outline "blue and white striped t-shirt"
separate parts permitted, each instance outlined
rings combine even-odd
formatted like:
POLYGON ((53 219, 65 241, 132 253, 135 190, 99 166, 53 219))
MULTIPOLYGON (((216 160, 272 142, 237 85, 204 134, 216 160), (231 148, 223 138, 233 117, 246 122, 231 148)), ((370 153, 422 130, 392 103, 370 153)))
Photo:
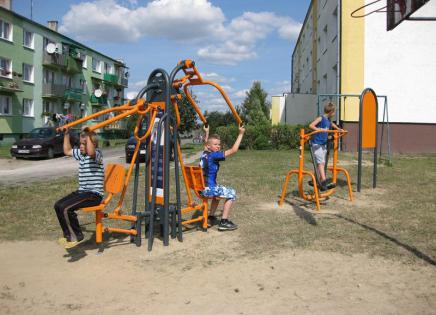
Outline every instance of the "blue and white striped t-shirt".
POLYGON ((77 147, 72 150, 72 155, 74 159, 79 161, 79 191, 90 191, 98 194, 102 196, 104 195, 104 191, 103 187, 104 181, 104 174, 103 157, 101 151, 98 149, 95 150, 95 157, 94 159, 87 155, 83 155, 77 147))

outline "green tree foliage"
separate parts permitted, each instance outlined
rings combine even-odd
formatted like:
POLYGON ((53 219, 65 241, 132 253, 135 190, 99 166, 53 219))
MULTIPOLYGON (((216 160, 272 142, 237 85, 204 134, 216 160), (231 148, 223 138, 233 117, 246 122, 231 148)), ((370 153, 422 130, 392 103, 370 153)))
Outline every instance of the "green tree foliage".
POLYGON ((247 124, 255 125, 256 124, 270 124, 269 116, 269 112, 271 106, 267 99, 268 94, 263 90, 259 81, 254 81, 252 86, 248 92, 246 97, 242 104, 242 113, 245 120, 247 124))
POLYGON ((204 115, 209 125, 209 129, 211 134, 217 132, 218 127, 231 125, 236 123, 235 119, 233 115, 230 111, 224 112, 215 111, 209 112, 205 111, 204 115))
MULTIPOLYGON (((181 123, 178 129, 179 133, 188 133, 193 130, 197 128, 198 128, 197 118, 197 114, 195 110, 184 93, 182 93, 182 97, 181 101, 178 102, 178 106, 180 115, 181 123)), ((192 95, 193 98, 198 105, 198 102, 195 95, 192 95)))

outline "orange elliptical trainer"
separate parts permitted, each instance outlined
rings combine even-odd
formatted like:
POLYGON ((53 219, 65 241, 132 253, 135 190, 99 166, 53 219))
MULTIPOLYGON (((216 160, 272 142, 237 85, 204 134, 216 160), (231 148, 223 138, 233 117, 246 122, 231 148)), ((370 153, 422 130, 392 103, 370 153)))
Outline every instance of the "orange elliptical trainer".
POLYGON ((279 202, 280 207, 282 205, 285 199, 290 178, 293 174, 297 175, 299 195, 302 198, 309 201, 315 202, 317 210, 320 211, 320 201, 329 197, 335 192, 335 190, 337 179, 337 174, 340 172, 344 173, 347 182, 349 198, 352 202, 352 190, 348 171, 343 168, 337 166, 338 154, 339 138, 346 135, 347 131, 332 130, 314 131, 306 134, 304 129, 300 129, 299 161, 299 168, 297 169, 290 170, 287 174, 279 202), (326 162, 326 168, 332 173, 332 177, 326 191, 322 192, 320 188, 320 182, 318 177, 316 165, 314 165, 314 172, 309 171, 304 169, 304 148, 306 143, 310 143, 311 137, 320 132, 329 133, 333 139, 333 160, 332 165, 328 167, 326 162), (309 184, 313 186, 313 193, 306 193, 304 190, 304 176, 309 177, 310 179, 309 184))

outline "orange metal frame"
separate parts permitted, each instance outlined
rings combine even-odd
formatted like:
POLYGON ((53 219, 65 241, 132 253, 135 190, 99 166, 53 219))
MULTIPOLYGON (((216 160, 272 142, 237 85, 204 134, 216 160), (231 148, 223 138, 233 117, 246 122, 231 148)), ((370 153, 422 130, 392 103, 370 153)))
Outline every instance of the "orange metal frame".
MULTIPOLYGON (((121 211, 131 175, 137 158, 141 142, 145 141, 151 134, 158 111, 165 108, 165 102, 154 102, 146 103, 144 99, 139 99, 133 104, 130 102, 120 106, 100 111, 65 125, 58 130, 75 126, 109 113, 119 113, 118 115, 91 126, 87 126, 84 130, 93 131, 129 116, 135 114, 139 115, 135 128, 134 133, 137 143, 121 190, 121 194, 117 205, 112 213, 105 213, 90 208, 81 210, 88 211, 96 211, 96 222, 98 231, 97 236, 97 243, 101 242, 102 218, 121 220, 133 222, 137 221, 137 216, 131 215, 123 215, 121 211), (150 115, 147 132, 143 136, 139 136, 139 132, 143 121, 146 115, 150 115)), ((215 87, 221 93, 233 114, 238 124, 242 126, 242 121, 223 88, 214 82, 203 80, 198 70, 195 66, 195 62, 191 60, 179 61, 179 65, 183 64, 183 68, 184 76, 171 82, 177 93, 170 96, 174 109, 177 125, 180 126, 180 114, 177 102, 183 98, 179 92, 182 87, 190 103, 197 113, 204 124, 207 124, 206 119, 195 102, 188 90, 188 86, 201 85, 210 85, 215 87)), ((198 221, 203 220, 203 228, 207 228, 207 199, 202 199, 202 205, 197 205, 193 200, 191 190, 189 185, 184 163, 182 157, 182 153, 180 143, 177 143, 178 154, 188 198, 188 206, 181 209, 182 213, 199 210, 203 209, 203 214, 198 221)), ((136 235, 136 231, 113 228, 106 228, 106 230, 134 235, 136 235)), ((105 199, 103 209, 111 199, 105 199)), ((192 220, 188 220, 181 223, 186 224, 192 223, 192 220)))
MULTIPOLYGON (((188 89, 190 86, 203 85, 210 85, 216 88, 224 98, 236 121, 240 125, 242 125, 242 121, 234 106, 222 87, 215 82, 203 80, 200 73, 196 67, 194 61, 190 60, 184 60, 184 66, 183 68, 184 76, 173 81, 173 87, 178 91, 183 88, 184 93, 201 120, 204 124, 208 123, 192 96, 188 89)), ((180 157, 180 163, 186 189, 188 201, 187 207, 181 209, 182 213, 202 210, 202 216, 197 217, 196 219, 183 221, 182 224, 189 224, 194 222, 203 221, 202 224, 203 229, 207 229, 207 222, 208 202, 208 198, 203 197, 198 194, 198 190, 193 187, 193 176, 197 178, 197 189, 200 183, 197 177, 199 171, 202 177, 201 168, 197 169, 184 165, 180 143, 177 143, 178 156, 180 157), (191 190, 194 190, 197 196, 201 200, 202 204, 198 204, 194 202, 191 190)), ((173 96, 171 98, 175 111, 177 123, 180 126, 180 116, 177 101, 182 99, 181 93, 173 96)), ((202 191, 204 188, 204 182, 203 186, 202 191)))
POLYGON ((334 149, 332 166, 327 168, 332 172, 332 183, 336 184, 337 178, 337 173, 341 172, 345 175, 347 182, 349 198, 352 202, 352 191, 349 173, 346 169, 337 167, 339 138, 343 136, 348 132, 344 131, 333 130, 323 131, 314 131, 306 134, 303 128, 300 131, 300 144, 299 167, 298 169, 290 170, 287 174, 279 202, 280 207, 283 203, 285 198, 288 185, 290 178, 293 174, 296 174, 298 178, 298 187, 300 196, 306 200, 315 202, 318 212, 320 209, 320 200, 325 199, 332 195, 335 191, 335 187, 325 192, 320 192, 319 190, 317 181, 313 173, 304 169, 304 145, 314 135, 321 132, 328 133, 333 135, 333 147, 334 149), (307 194, 304 192, 303 181, 304 176, 310 177, 313 183, 314 190, 314 194, 307 194))

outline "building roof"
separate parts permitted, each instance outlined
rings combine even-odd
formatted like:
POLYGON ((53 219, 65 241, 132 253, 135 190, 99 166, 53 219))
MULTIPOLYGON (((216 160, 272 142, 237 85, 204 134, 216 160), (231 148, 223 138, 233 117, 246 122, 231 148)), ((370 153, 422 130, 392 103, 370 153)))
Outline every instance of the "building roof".
POLYGON ((89 47, 80 43, 73 39, 60 33, 49 28, 48 27, 36 22, 21 15, 13 11, 0 6, 0 11, 2 11, 10 14, 29 23, 34 25, 54 34, 54 35, 62 37, 63 39, 67 39, 67 40, 72 43, 67 43, 70 44, 77 46, 76 47, 81 49, 85 49, 103 56, 111 60, 115 63, 119 65, 121 65, 127 68, 124 63, 118 60, 108 56, 89 47))

